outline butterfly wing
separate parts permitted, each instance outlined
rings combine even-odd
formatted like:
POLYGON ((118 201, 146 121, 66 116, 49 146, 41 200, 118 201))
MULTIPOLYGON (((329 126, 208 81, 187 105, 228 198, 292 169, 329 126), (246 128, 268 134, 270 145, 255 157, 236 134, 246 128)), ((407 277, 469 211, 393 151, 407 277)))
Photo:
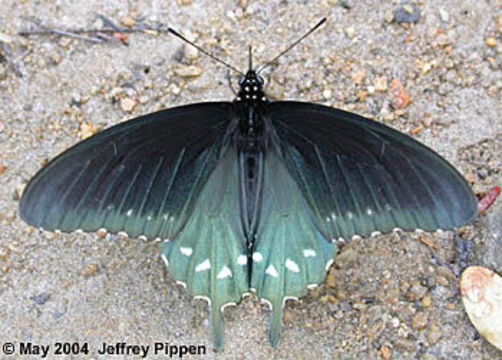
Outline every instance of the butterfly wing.
POLYGON ((186 287, 190 295, 204 299, 209 303, 211 314, 211 326, 213 348, 220 349, 223 344, 223 329, 222 312, 224 307, 229 304, 234 304, 240 301, 243 294, 249 292, 247 244, 241 221, 241 214, 239 210, 239 185, 237 152, 234 147, 228 147, 221 159, 198 196, 197 203, 191 216, 185 226, 174 240, 163 244, 163 255, 172 276, 186 287))
POLYGON ((304 295, 308 288, 323 281, 336 250, 336 243, 331 241, 340 237, 348 239, 355 235, 368 235, 375 231, 388 232, 397 227, 407 230, 421 228, 425 230, 447 229, 467 223, 476 216, 476 199, 460 174, 436 153, 409 137, 390 128, 357 115, 315 104, 292 102, 274 102, 269 105, 265 117, 268 122, 272 140, 265 156, 263 199, 252 259, 251 284, 259 297, 269 303, 272 309, 269 334, 270 343, 276 346, 280 334, 284 302, 289 298, 298 298, 304 295))
POLYGON ((20 207, 21 217, 29 224, 52 230, 72 231, 80 228, 89 232, 103 227, 112 232, 125 231, 132 237, 143 235, 149 238, 172 239, 164 241, 162 255, 173 278, 185 286, 190 295, 208 300, 211 312, 211 324, 214 348, 221 348, 223 340, 222 308, 227 304, 238 302, 249 289, 246 240, 242 227, 239 206, 237 150, 227 142, 228 129, 236 118, 231 103, 205 103, 185 106, 150 114, 115 126, 79 143, 57 157, 35 175, 24 190, 20 207))
POLYGON ((89 231, 105 228, 111 232, 126 231, 131 238, 143 235, 149 238, 168 238, 173 236, 181 229, 192 210, 194 200, 216 165, 223 145, 225 132, 230 123, 231 103, 204 103, 175 108, 154 113, 119 124, 77 144, 54 159, 37 173, 31 180, 22 195, 20 206, 20 215, 29 224, 51 230, 72 231, 78 229, 89 231))
POLYGON ((430 231, 438 229, 450 229, 467 223, 477 217, 476 199, 463 177, 445 160, 436 153, 410 137, 384 125, 351 113, 320 105, 296 102, 275 102, 269 106, 269 115, 276 131, 285 164, 298 184, 325 235, 331 238, 342 237, 348 240, 355 235, 367 236, 374 231, 388 232, 397 227, 406 230, 422 229, 430 231))
POLYGON ((269 331, 269 340, 272 346, 276 346, 278 342, 282 323, 283 309, 287 299, 297 299, 307 294, 307 289, 317 285, 323 281, 327 270, 331 263, 336 250, 336 245, 324 237, 296 181, 285 165, 283 157, 272 148, 265 153, 264 168, 263 190, 260 219, 256 234, 256 240, 253 246, 251 278, 251 286, 256 292, 259 298, 270 306, 272 312, 269 331))

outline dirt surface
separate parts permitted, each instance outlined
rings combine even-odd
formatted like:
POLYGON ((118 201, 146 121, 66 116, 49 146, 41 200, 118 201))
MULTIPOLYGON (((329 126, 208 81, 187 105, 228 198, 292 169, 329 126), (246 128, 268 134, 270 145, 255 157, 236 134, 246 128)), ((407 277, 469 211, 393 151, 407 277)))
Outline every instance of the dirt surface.
MULTIPOLYGON (((387 235, 357 240, 343 248, 329 274, 328 282, 298 303, 288 304, 281 344, 273 350, 266 341, 268 311, 253 298, 225 311, 226 328, 224 352, 217 355, 211 351, 206 304, 189 299, 168 275, 159 256, 160 245, 112 236, 43 233, 22 223, 17 213, 21 188, 44 162, 93 131, 161 108, 205 100, 229 100, 234 97, 226 82, 226 69, 187 49, 176 38, 142 33, 128 34, 129 47, 117 42, 94 43, 55 36, 21 37, 16 34, 32 25, 22 17, 33 16, 51 26, 66 28, 103 26, 95 17, 96 12, 130 25, 131 19, 142 19, 147 24, 164 23, 192 35, 198 43, 245 71, 247 64, 247 45, 252 44, 257 63, 267 60, 325 15, 329 24, 279 61, 271 75, 268 91, 271 97, 318 102, 366 115, 408 133, 440 153, 466 175, 478 195, 501 183, 502 123, 501 95, 502 35, 501 3, 496 1, 423 1, 405 6, 398 2, 350 1, 253 1, 166 0, 117 2, 113 1, 27 1, 3 0, 0 9, 0 110, 0 342, 52 344, 49 358, 54 358, 54 342, 89 342, 93 358, 106 358, 96 353, 103 342, 148 345, 155 343, 207 345, 206 358, 351 359, 502 359, 502 354, 478 336, 463 310, 456 275, 432 257, 428 246, 421 239, 435 244, 437 257, 450 264, 455 258, 452 233, 387 235), (395 20, 418 21, 403 25, 395 20)), ((502 272, 502 203, 500 199, 483 217, 461 230, 462 239, 473 239, 474 262, 502 272)))

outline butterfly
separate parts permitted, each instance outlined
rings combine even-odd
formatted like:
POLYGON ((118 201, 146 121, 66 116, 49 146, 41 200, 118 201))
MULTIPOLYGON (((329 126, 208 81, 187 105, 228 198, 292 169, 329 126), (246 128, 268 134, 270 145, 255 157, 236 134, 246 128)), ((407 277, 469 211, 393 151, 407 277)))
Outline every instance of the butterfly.
MULTIPOLYGON (((323 281, 336 253, 339 240, 350 239, 356 235, 367 236, 376 231, 385 233, 397 228, 412 230, 419 228, 424 230, 449 229, 468 223, 477 216, 477 202, 469 186, 457 170, 435 152, 408 136, 382 124, 352 113, 314 103, 291 101, 270 101, 264 91, 264 80, 253 67, 250 59, 249 70, 240 77, 238 96, 231 102, 202 102, 159 111, 118 124, 76 144, 48 163, 28 182, 20 202, 20 216, 29 224, 49 230, 73 231, 77 229, 93 231, 103 228, 112 233, 125 232, 131 237, 161 240, 163 258, 171 275, 192 297, 205 299, 209 305, 213 348, 220 349, 223 345, 223 311, 226 306, 239 303, 244 295, 253 292, 270 307, 269 342, 276 347, 280 336, 284 306, 288 299, 298 299, 323 281)), ((324 19, 280 55, 287 51, 323 23, 324 19)))

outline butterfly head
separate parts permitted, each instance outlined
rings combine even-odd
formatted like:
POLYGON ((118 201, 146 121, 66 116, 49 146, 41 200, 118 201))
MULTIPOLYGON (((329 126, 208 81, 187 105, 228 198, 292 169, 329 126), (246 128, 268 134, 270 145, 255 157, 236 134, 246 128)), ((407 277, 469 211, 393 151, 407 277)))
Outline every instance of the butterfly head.
POLYGON ((239 83, 239 91, 237 96, 236 101, 240 102, 253 103, 263 102, 266 101, 266 97, 263 88, 264 81, 262 77, 257 74, 255 70, 249 69, 245 75, 240 78, 239 83))

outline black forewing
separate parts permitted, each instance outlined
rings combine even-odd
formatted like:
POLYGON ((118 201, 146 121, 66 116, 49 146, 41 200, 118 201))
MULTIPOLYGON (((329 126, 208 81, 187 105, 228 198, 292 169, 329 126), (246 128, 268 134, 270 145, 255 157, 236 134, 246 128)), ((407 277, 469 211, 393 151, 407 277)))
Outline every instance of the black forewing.
POLYGON ((296 102, 275 102, 270 104, 268 115, 277 132, 283 158, 298 183, 314 213, 329 236, 349 238, 355 235, 367 236, 374 231, 387 232, 397 227, 407 230, 419 228, 425 230, 448 229, 465 224, 477 216, 476 199, 463 177, 445 160, 436 153, 410 137, 384 125, 354 114, 320 105, 296 102))
POLYGON ((29 224, 51 230, 72 231, 78 229, 89 231, 105 228, 112 232, 125 231, 131 236, 145 235, 149 238, 173 236, 182 227, 190 213, 193 202, 217 162, 232 115, 232 103, 201 103, 160 111, 119 124, 77 144, 64 152, 44 167, 31 179, 22 196, 20 207, 21 217, 29 224))

